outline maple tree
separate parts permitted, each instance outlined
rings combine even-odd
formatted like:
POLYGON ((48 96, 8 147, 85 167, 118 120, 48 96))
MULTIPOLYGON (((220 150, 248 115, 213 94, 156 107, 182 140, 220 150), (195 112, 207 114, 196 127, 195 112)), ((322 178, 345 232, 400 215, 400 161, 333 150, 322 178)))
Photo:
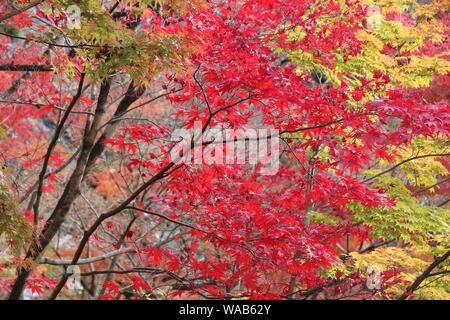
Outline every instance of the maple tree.
MULTIPOLYGON (((129 1, 24 0, 0 2, 0 104, 2 169, 0 179, 0 230, 2 253, 0 264, 0 296, 6 298, 172 299, 180 297, 254 299, 449 299, 450 212, 448 208, 449 104, 445 93, 448 89, 448 14, 442 1, 362 1, 356 0, 276 1, 259 0, 209 1, 129 1), (213 129, 275 128, 280 142, 279 168, 276 174, 263 175, 260 164, 178 163, 170 154, 182 141, 171 139, 178 128, 193 129, 200 122, 200 133, 208 134, 213 129), (375 289, 367 286, 371 266, 378 268, 379 283, 375 289), (70 19, 70 7, 79 9, 79 29, 70 19), (73 281, 74 265, 80 279, 73 281), (376 3, 378 11, 369 10, 376 3)), ((196 143, 192 137, 182 155, 189 154, 196 143)), ((213 141, 205 140, 201 143, 206 152, 213 141)))

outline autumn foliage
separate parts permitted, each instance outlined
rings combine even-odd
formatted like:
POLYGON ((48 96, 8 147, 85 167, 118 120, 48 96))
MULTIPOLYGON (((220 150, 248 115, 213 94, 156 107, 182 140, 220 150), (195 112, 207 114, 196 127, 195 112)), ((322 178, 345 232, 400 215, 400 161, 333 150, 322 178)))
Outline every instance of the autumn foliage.
MULTIPOLYGON (((2 166, 0 177, 0 299, 30 299, 224 299, 450 299, 450 225, 448 168, 450 123, 449 90, 449 14, 443 1, 300 0, 154 1, 1 0, 0 5, 0 150, 2 166), (279 141, 279 166, 275 174, 263 174, 262 164, 240 163, 175 162, 170 152, 182 142, 173 138, 176 129, 192 129, 200 122, 200 132, 207 135, 211 130, 269 128, 276 130, 279 141)), ((214 142, 206 139, 201 145, 206 151, 214 142)), ((195 145, 192 136, 185 154, 195 145)))

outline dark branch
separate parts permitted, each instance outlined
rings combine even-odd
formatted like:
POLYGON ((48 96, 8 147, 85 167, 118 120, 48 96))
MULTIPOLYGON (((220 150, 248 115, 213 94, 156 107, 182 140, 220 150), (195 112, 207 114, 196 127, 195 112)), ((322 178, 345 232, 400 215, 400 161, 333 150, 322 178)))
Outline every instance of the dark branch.
POLYGON ((430 154, 418 156, 413 157, 402 161, 390 168, 373 176, 366 179, 361 182, 368 182, 377 178, 381 176, 394 170, 404 164, 414 160, 430 157, 443 157, 450 156, 450 153, 446 153, 442 154, 430 154))
POLYGON ((407 290, 399 297, 399 300, 405 300, 416 290, 417 290, 421 283, 431 276, 433 276, 432 272, 434 268, 435 268, 440 264, 446 261, 450 256, 450 250, 443 255, 439 257, 423 271, 423 273, 418 277, 416 279, 411 286, 409 286, 407 290))

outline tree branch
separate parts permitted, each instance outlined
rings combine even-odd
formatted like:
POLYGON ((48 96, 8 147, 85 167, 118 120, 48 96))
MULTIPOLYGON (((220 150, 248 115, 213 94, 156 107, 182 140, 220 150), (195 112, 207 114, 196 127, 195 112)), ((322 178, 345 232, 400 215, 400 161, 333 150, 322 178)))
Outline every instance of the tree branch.
POLYGON ((450 256, 450 250, 443 255, 435 259, 435 261, 424 270, 422 274, 418 277, 416 279, 411 286, 409 286, 407 290, 397 299, 399 300, 405 300, 416 290, 417 290, 421 283, 434 274, 432 274, 433 269, 443 262, 445 262, 450 256))
POLYGON ((126 208, 138 211, 151 215, 159 217, 165 220, 181 226, 183 226, 192 229, 202 232, 206 233, 206 231, 200 229, 193 225, 180 221, 175 220, 168 217, 164 215, 135 207, 134 207, 131 206, 126 208))
POLYGON ((361 182, 368 182, 377 178, 381 176, 394 170, 404 164, 414 160, 430 157, 441 157, 450 156, 450 153, 445 153, 443 154, 430 154, 418 156, 413 157, 402 161, 398 163, 392 167, 384 171, 366 179, 361 182))
POLYGON ((437 186, 446 182, 450 180, 450 176, 446 178, 440 181, 439 181, 432 185, 426 187, 414 192, 412 195, 414 196, 418 194, 426 191, 437 186))
POLYGON ((81 96, 84 82, 85 78, 85 74, 82 72, 78 87, 76 94, 73 97, 70 103, 62 117, 60 122, 48 147, 44 160, 41 172, 40 172, 38 180, 38 186, 36 194, 36 200, 33 207, 34 213, 35 224, 37 224, 39 213, 40 200, 42 195, 43 184, 47 170, 48 164, 52 153, 59 139, 61 133, 64 127, 65 123, 69 116, 71 111, 81 96))
POLYGON ((44 0, 37 0, 27 5, 22 8, 12 10, 12 12, 8 14, 6 14, 0 17, 0 23, 4 22, 5 21, 30 9, 37 6, 37 5, 41 4, 44 0))

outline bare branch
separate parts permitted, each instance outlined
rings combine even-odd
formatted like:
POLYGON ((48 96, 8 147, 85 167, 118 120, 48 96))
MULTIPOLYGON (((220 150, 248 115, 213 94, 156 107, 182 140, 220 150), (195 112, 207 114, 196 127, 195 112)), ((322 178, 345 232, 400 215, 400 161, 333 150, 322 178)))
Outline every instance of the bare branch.
MULTIPOLYGON (((84 259, 79 259, 76 265, 82 265, 104 260, 123 254, 136 252, 134 248, 123 248, 103 255, 84 259)), ((70 260, 64 260, 54 259, 45 257, 40 260, 40 264, 59 265, 72 265, 72 261, 70 260)))
POLYGON ((412 194, 413 196, 426 191, 437 186, 446 182, 450 180, 450 176, 442 180, 437 182, 434 184, 421 189, 417 191, 416 191, 412 194))
POLYGON ((39 65, 35 64, 31 65, 21 65, 7 64, 3 64, 1 65, 0 66, 0 71, 7 71, 22 72, 26 71, 33 72, 52 72, 54 67, 51 65, 39 65))
POLYGON ((368 182, 377 178, 381 176, 394 170, 404 164, 414 160, 430 157, 443 157, 450 156, 450 153, 446 153, 442 154, 430 154, 418 156, 413 157, 402 161, 398 163, 392 167, 375 175, 364 180, 361 182, 368 182))
POLYGON ((45 0, 38 0, 33 2, 32 2, 22 8, 12 10, 12 12, 8 14, 6 14, 0 17, 0 23, 4 22, 5 21, 30 9, 35 7, 43 2, 45 0))
POLYGON ((59 139, 61 133, 64 127, 65 123, 69 116, 71 111, 81 96, 84 82, 85 78, 85 74, 82 72, 78 87, 76 94, 73 97, 62 118, 56 130, 47 150, 41 172, 40 172, 38 181, 38 188, 36 194, 36 200, 34 205, 35 225, 38 221, 39 209, 40 201, 42 194, 43 185, 49 161, 52 153, 59 139))
POLYGON ((437 267, 440 264, 446 261, 450 256, 450 250, 443 255, 435 259, 435 261, 426 268, 421 275, 417 277, 413 284, 409 286, 407 290, 397 299, 400 300, 405 300, 416 290, 417 290, 421 283, 431 276, 435 275, 436 274, 432 274, 433 269, 437 267))

